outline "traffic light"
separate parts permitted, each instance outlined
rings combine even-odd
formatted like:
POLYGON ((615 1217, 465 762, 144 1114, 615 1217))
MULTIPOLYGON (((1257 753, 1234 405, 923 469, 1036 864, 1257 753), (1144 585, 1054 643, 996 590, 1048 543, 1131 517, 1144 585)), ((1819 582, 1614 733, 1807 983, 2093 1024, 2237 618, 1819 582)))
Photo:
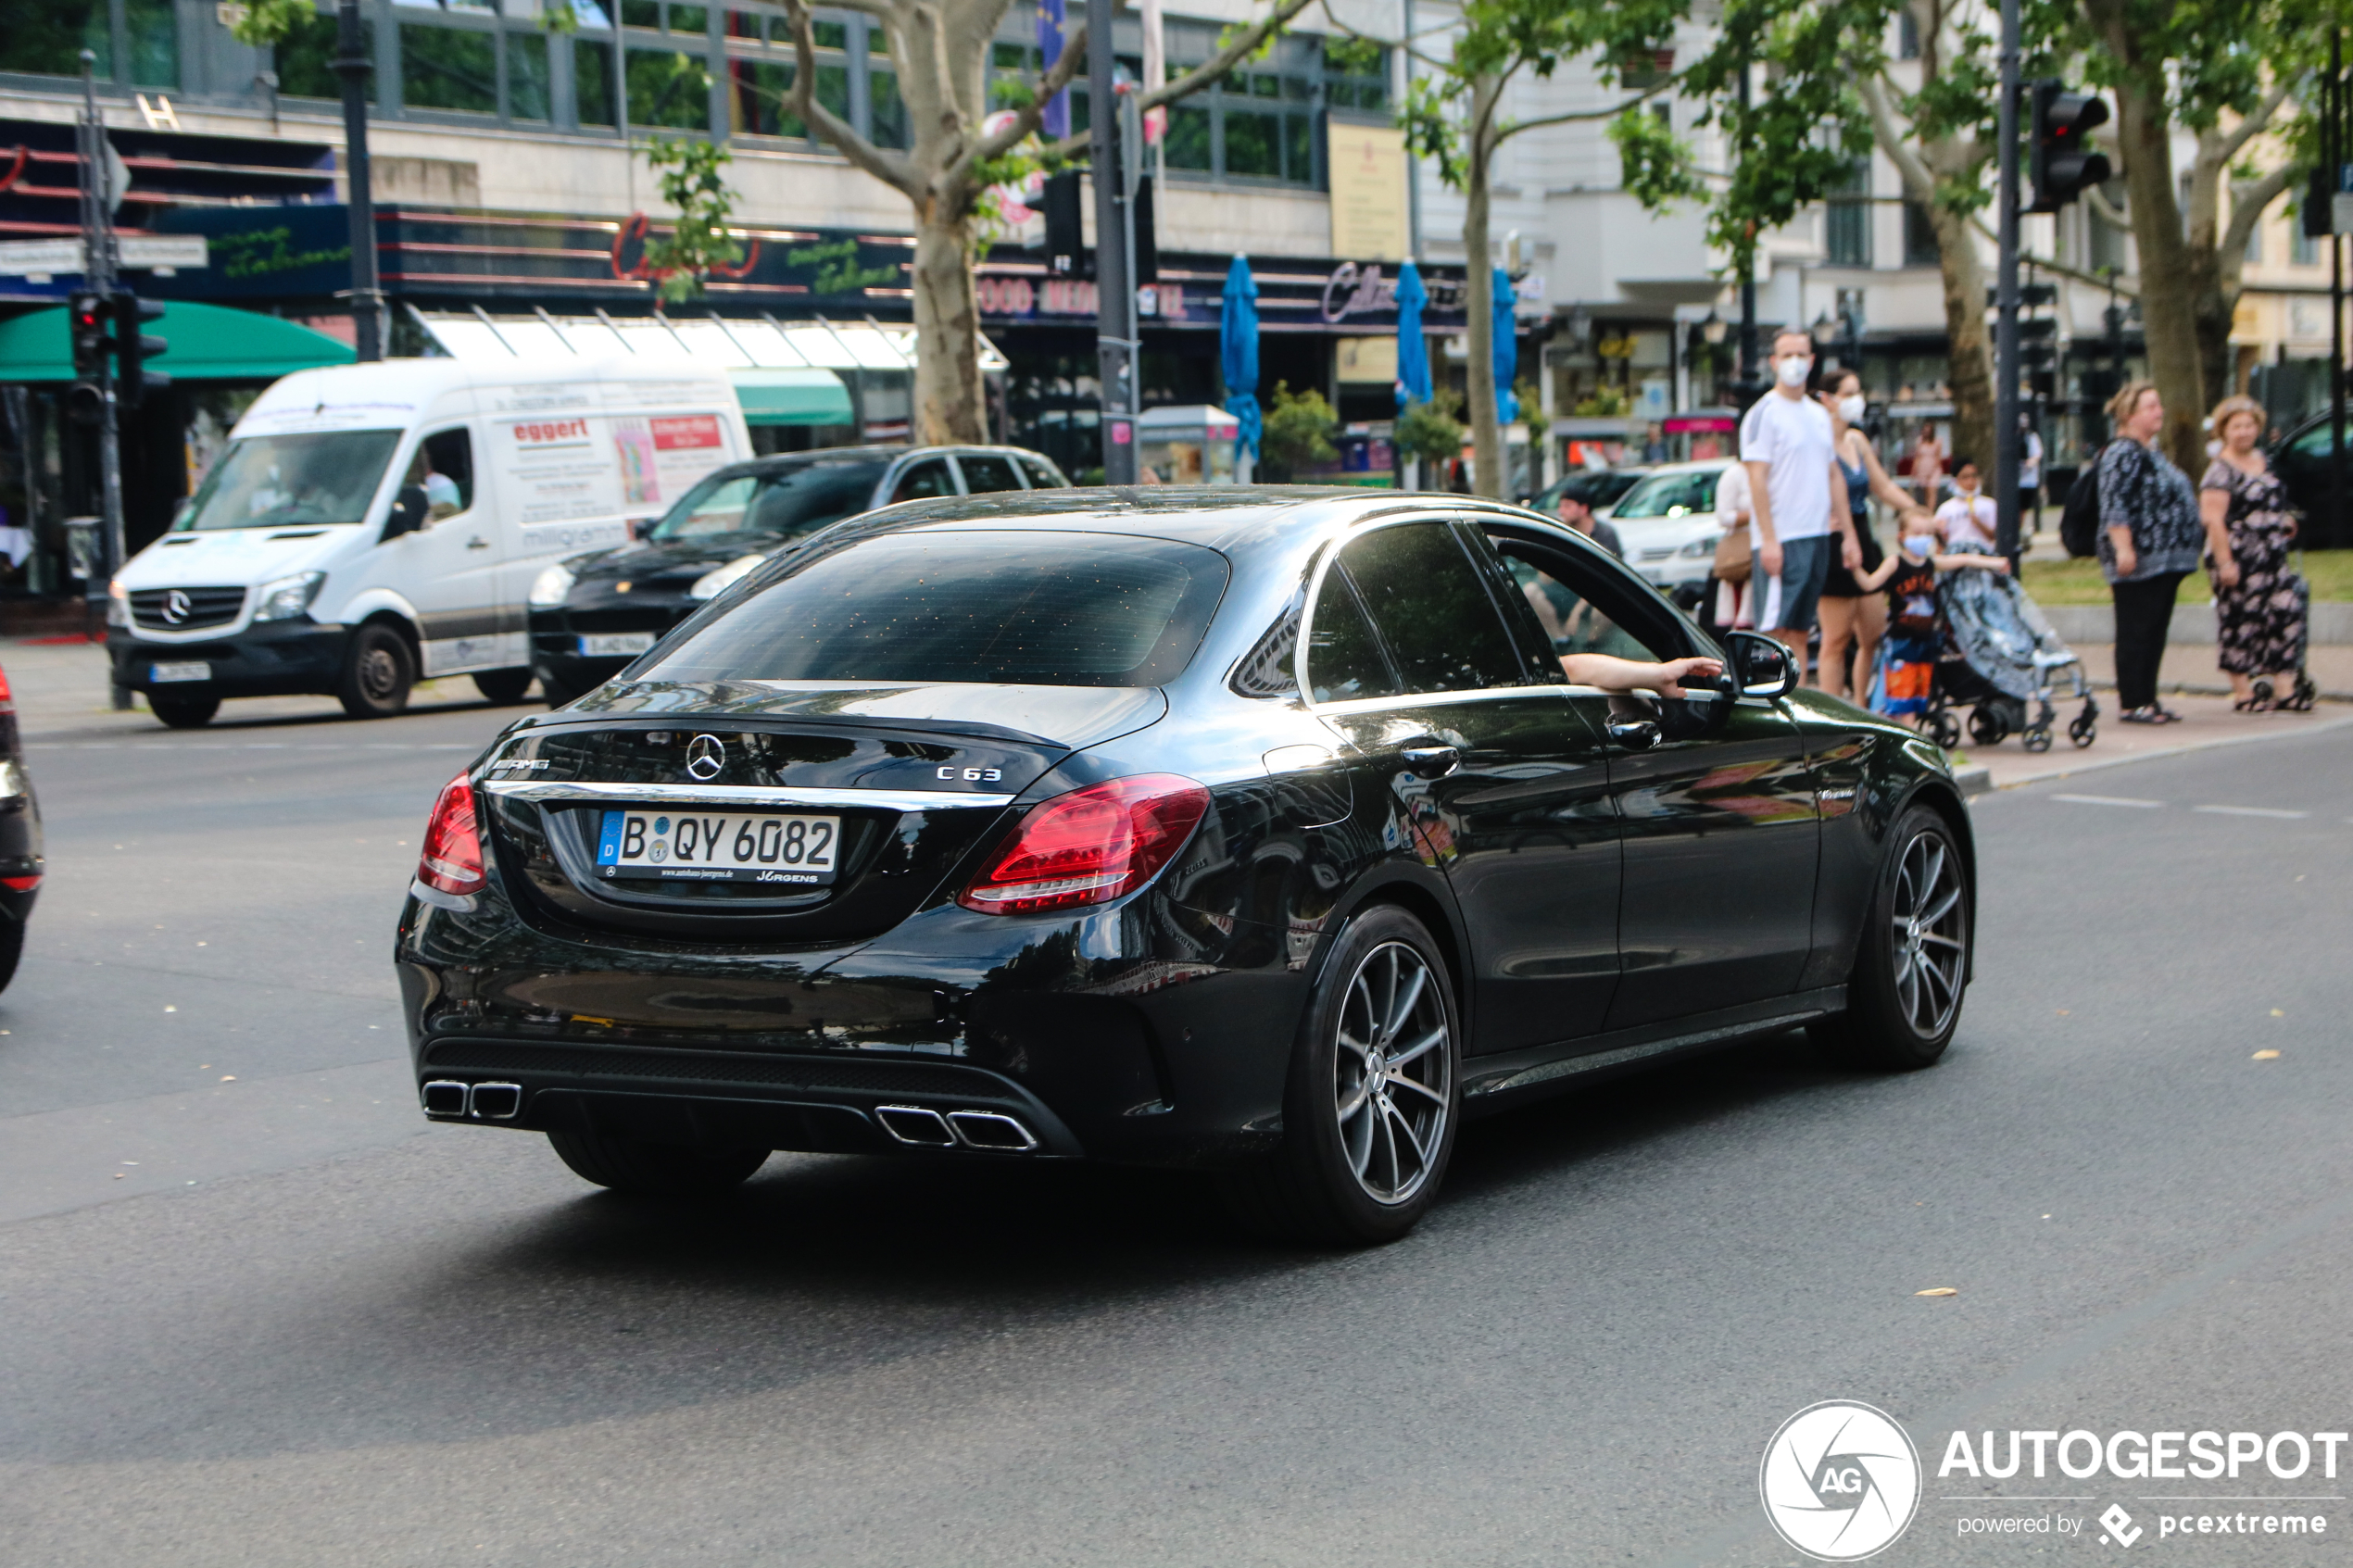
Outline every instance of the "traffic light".
POLYGON ((107 295, 92 291, 77 291, 69 296, 68 305, 72 366, 75 383, 68 394, 68 409, 74 421, 90 427, 99 423, 103 415, 107 361, 115 346, 107 330, 112 316, 107 295))
POLYGON ((1082 218, 1082 175, 1072 169, 1048 177, 1040 205, 1045 221, 1045 247, 1049 275, 1069 277, 1084 275, 1087 258, 1083 243, 1082 218))
POLYGON ((142 332, 142 324, 157 320, 165 313, 161 303, 142 300, 128 291, 116 294, 111 302, 115 329, 113 345, 118 363, 117 389, 122 407, 136 409, 146 395, 169 388, 170 376, 143 368, 146 359, 168 352, 168 339, 142 332))
POLYGON ((2108 121, 2110 114, 2105 101, 2096 95, 2069 92, 2062 82, 2046 80, 2032 83, 2031 167, 2034 198, 2028 211, 2054 213, 2078 198, 2086 187, 2105 182, 2111 175, 2111 165, 2104 156, 2088 150, 2088 132, 2108 121))

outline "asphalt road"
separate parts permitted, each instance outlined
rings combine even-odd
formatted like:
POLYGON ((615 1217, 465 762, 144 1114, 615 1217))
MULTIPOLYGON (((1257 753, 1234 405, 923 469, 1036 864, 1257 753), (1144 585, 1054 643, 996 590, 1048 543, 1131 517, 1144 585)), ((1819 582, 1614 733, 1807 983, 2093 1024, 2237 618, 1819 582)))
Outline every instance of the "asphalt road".
POLYGON ((1984 897, 1979 980, 1946 1061, 1902 1079, 1831 1073, 1794 1037, 1623 1081, 1471 1128, 1438 1210, 1407 1242, 1360 1255, 1309 1255, 1237 1239, 1192 1185, 1151 1174, 779 1155, 732 1205, 689 1213, 596 1194, 527 1135, 420 1125, 407 1098, 388 960, 393 918, 431 794, 503 716, 463 707, 369 726, 295 719, 189 734, 52 717, 30 757, 50 821, 52 870, 23 970, 0 1006, 0 1562, 8 1564, 1376 1564, 1793 1563, 1757 1505, 1758 1459, 1782 1420, 1818 1399, 1865 1399, 1902 1421, 1930 1466, 1917 1521, 1879 1562, 2006 1563, 2100 1550, 2098 1512, 2121 1503, 2146 1550, 2189 1564, 2353 1560, 2353 1480, 2244 1474, 2237 1484, 1936 1476, 1952 1429, 2346 1431, 2353 1423, 2345 1302, 2353 1285, 2353 1065, 2346 1028, 2353 729, 2137 763, 1981 799, 1984 897), (2158 1538, 2163 1496, 2322 1499, 2209 1506, 2326 1515, 2326 1537, 2158 1538), (1962 1537, 1961 1519, 2075 1517, 2081 1536, 1962 1537))

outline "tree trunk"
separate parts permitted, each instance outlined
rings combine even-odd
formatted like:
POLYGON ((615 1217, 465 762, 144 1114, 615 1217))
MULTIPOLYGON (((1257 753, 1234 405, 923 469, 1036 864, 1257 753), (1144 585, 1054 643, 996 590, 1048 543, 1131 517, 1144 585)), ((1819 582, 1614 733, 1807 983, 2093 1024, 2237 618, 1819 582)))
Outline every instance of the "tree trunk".
POLYGON ((2206 466, 2201 425, 2206 406, 2196 298, 2200 272, 2193 260, 2176 193, 2163 82, 2135 47, 2123 0, 2083 0, 2085 16, 2123 69, 2114 91, 2118 112, 2118 142, 2128 188, 2148 366, 2166 409, 2162 446, 2177 464, 2195 475, 2206 466))
POLYGON ((1968 219, 1932 203, 1928 209, 1938 245, 1948 342, 1948 373, 1954 408, 1952 455, 1974 460, 1988 478, 1989 494, 1995 453, 1994 380, 1985 308, 1986 284, 1982 263, 1968 219))
POLYGON ((1472 426, 1476 493, 1495 499, 1506 499, 1505 458, 1493 372, 1493 297, 1490 232, 1490 167, 1495 144, 1492 129, 1504 81, 1499 75, 1478 78, 1473 82, 1466 155, 1466 205, 1463 235, 1467 273, 1466 389, 1472 426))
POLYGON ((978 360, 976 294, 969 257, 969 218, 939 220, 937 199, 932 208, 919 213, 913 272, 913 314, 917 335, 914 442, 923 445, 978 444, 988 442, 985 400, 978 360))

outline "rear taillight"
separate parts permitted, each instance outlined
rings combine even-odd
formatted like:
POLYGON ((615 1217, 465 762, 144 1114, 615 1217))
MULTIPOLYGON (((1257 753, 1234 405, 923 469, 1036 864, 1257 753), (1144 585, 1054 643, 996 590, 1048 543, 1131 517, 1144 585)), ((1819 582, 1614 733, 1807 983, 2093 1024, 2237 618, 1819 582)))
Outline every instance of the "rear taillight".
POLYGON ((486 884, 474 797, 467 776, 462 773, 445 785, 434 803, 424 835, 416 878, 428 886, 452 895, 469 895, 479 891, 486 884))
POLYGON ((1179 775, 1153 774, 1119 780, 1059 796, 1031 809, 978 876, 958 896, 962 907, 988 914, 1038 913, 1108 902, 1142 886, 1172 859, 1195 829, 1211 803, 1207 788, 1179 775))
POLYGON ((12 693, 4 671, 0 671, 0 714, 13 711, 12 693))

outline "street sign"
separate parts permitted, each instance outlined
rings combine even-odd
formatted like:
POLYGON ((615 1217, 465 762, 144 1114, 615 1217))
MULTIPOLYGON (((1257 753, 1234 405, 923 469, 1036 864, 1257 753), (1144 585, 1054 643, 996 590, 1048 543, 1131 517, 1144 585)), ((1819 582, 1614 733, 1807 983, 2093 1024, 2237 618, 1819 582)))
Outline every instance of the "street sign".
MULTIPOLYGON (((117 235, 120 265, 125 269, 200 269, 208 267, 208 241, 204 235, 117 235)), ((0 276, 49 276, 84 272, 82 240, 69 237, 0 243, 0 276)))

